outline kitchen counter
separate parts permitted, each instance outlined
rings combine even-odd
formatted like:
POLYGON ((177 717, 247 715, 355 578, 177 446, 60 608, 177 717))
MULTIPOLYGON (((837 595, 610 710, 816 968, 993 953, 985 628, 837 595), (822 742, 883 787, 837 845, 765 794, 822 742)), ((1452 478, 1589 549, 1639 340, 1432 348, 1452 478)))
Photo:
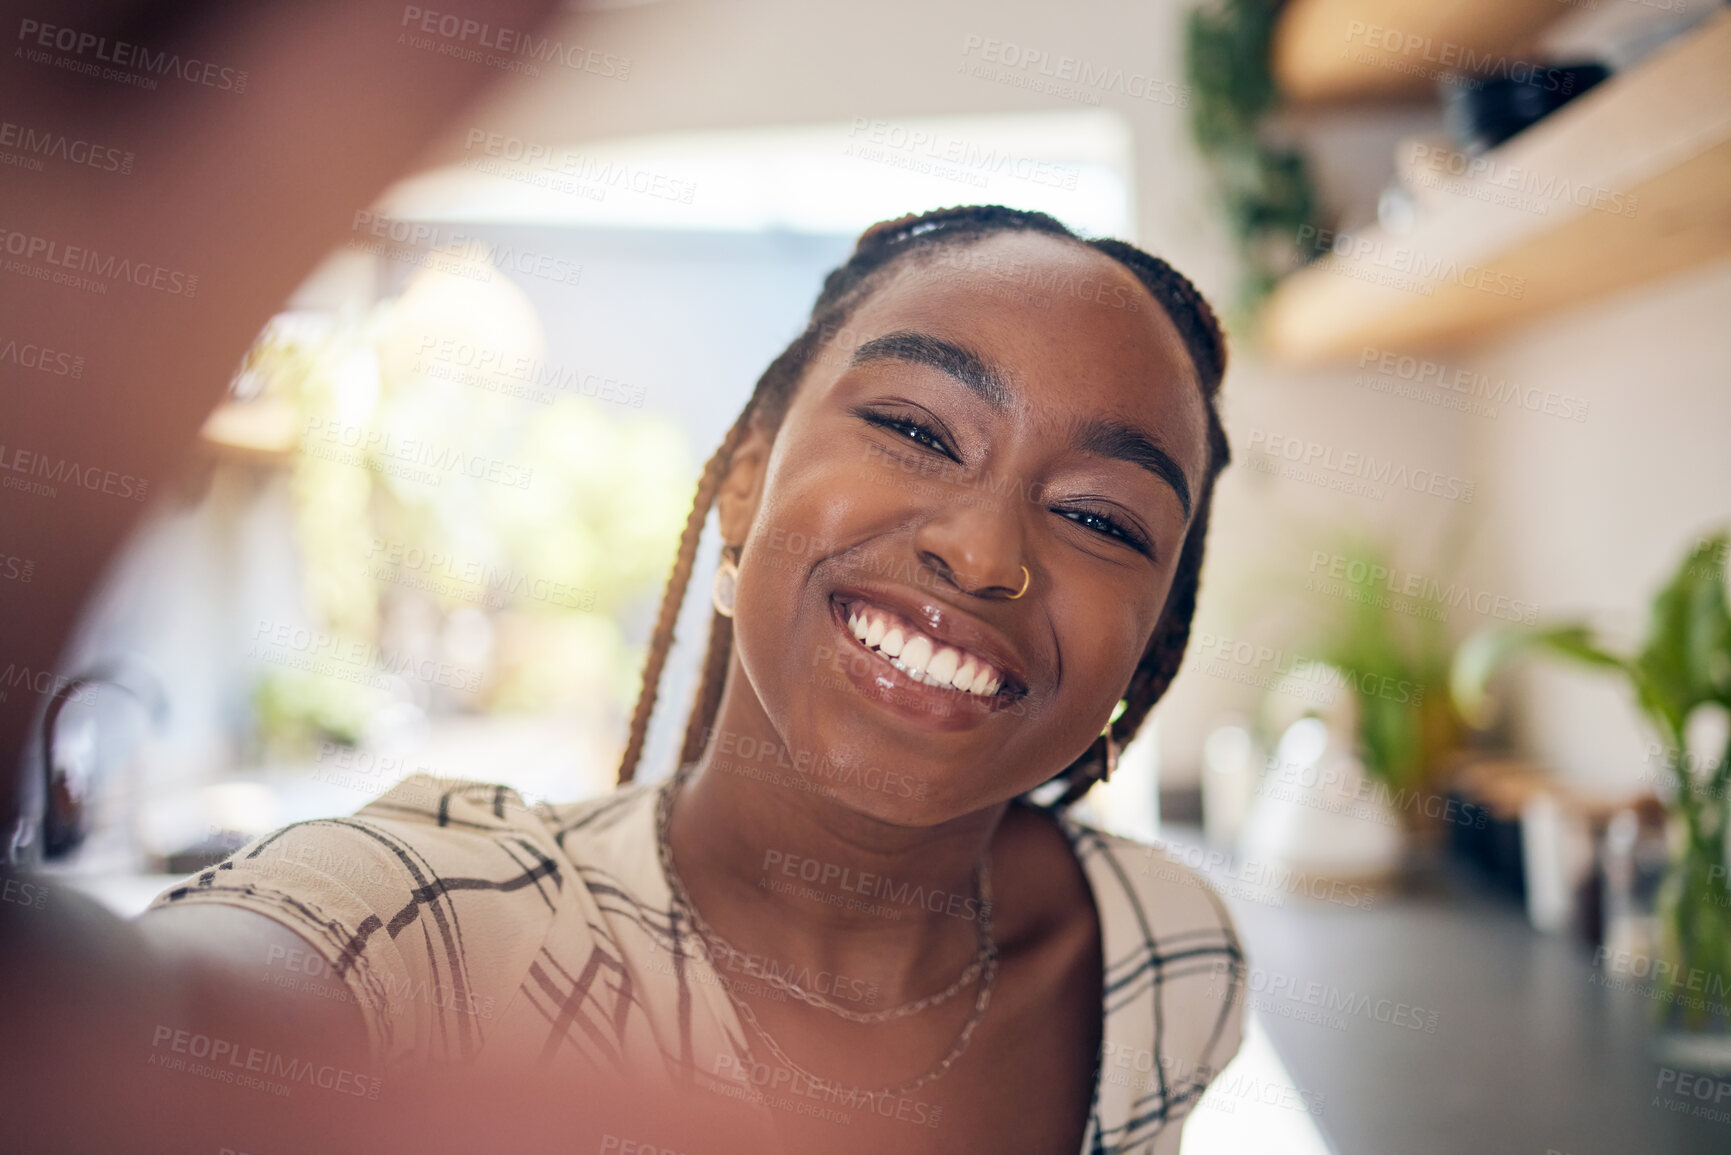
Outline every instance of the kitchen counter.
MULTIPOLYGON (((1239 926, 1251 966, 1249 996, 1296 1087, 1326 1104, 1315 1120, 1338 1155, 1422 1155, 1429 1152, 1515 1152, 1533 1155, 1641 1155, 1731 1151, 1731 1080, 1678 1084, 1647 1055, 1655 1004, 1639 991, 1641 980, 1595 968, 1592 950, 1576 938, 1534 932, 1518 905, 1480 885, 1465 867, 1438 864, 1423 872, 1405 893, 1378 892, 1366 907, 1363 893, 1338 892, 1333 902, 1246 883, 1243 870, 1214 872, 1239 926)), ((1166 829, 1173 846, 1200 843, 1200 831, 1166 829)))

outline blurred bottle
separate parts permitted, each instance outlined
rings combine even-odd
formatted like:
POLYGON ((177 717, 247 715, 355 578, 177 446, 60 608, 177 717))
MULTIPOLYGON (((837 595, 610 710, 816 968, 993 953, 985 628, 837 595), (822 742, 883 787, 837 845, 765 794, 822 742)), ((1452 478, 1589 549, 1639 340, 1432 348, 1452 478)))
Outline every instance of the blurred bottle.
POLYGON ((1217 847, 1234 847, 1257 788, 1265 754, 1251 731, 1236 718, 1213 730, 1205 741, 1203 753, 1202 800, 1204 828, 1207 840, 1217 847))
POLYGON ((1627 952, 1633 956, 1649 958, 1655 955, 1657 943, 1657 895, 1669 861, 1665 835, 1665 813, 1656 799, 1648 798, 1617 812, 1608 823, 1601 849, 1603 870, 1604 947, 1611 952, 1627 952))

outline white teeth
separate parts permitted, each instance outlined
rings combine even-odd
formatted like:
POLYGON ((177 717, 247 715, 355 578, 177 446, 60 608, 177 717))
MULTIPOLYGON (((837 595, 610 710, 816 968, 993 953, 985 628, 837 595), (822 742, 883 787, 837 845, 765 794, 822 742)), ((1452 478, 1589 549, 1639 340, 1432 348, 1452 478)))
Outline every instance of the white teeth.
POLYGON ((882 640, 886 632, 886 626, 882 618, 874 618, 870 622, 866 633, 863 639, 868 647, 876 647, 882 640))
POLYGON ((898 655, 901 659, 917 676, 925 672, 933 654, 932 641, 923 635, 916 634, 903 645, 898 655))
POLYGON ((972 655, 951 646, 940 644, 918 631, 907 631, 871 610, 863 608, 849 612, 848 623, 849 630, 868 648, 876 650, 911 679, 933 687, 957 690, 983 696, 995 695, 1002 683, 1002 676, 989 665, 972 655))
POLYGON ((974 658, 970 655, 963 660, 960 666, 953 674, 951 678, 951 683, 954 688, 971 692, 972 683, 979 673, 981 668, 974 658))

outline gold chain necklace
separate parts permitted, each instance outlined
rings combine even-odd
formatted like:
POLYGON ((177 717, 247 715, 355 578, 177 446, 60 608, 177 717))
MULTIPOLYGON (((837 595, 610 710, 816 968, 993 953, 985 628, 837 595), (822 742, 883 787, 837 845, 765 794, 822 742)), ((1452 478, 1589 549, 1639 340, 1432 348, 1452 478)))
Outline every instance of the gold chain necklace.
MULTIPOLYGON (((944 991, 885 1011, 855 1012, 829 1003, 827 999, 778 976, 766 976, 766 980, 811 1004, 857 1022, 881 1022, 926 1010, 961 990, 976 975, 984 975, 975 1005, 948 1052, 935 1067, 920 1076, 878 1091, 864 1092, 818 1077, 790 1058, 758 1020, 750 1006, 735 998, 724 984, 723 989, 738 1014, 764 1042, 776 1059, 817 1088, 838 1091, 855 1100, 902 1096, 946 1074, 967 1047, 988 1006, 997 973, 998 953, 991 932, 989 871, 982 860, 976 871, 979 900, 980 951, 959 979, 944 991)), ((741 954, 711 929, 698 913, 674 865, 669 836, 673 797, 686 775, 682 770, 660 791, 656 806, 657 849, 659 861, 674 901, 676 916, 681 913, 692 924, 713 966, 715 944, 733 955, 741 954)), ((671 928, 677 939, 677 923, 671 928)))

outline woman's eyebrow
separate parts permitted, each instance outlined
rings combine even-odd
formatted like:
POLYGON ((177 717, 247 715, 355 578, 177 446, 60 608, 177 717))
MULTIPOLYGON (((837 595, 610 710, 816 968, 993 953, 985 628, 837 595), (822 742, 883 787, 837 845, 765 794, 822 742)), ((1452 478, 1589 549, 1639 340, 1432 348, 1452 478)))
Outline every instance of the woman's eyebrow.
POLYGON ((1175 491, 1187 519, 1192 515, 1192 498, 1185 474, 1172 457, 1138 429, 1113 419, 1093 417, 1077 421, 1071 440, 1078 449, 1091 454, 1125 461, 1143 468, 1167 483, 1175 491))
POLYGON ((870 340, 857 347, 850 360, 853 365, 884 359, 903 360, 936 368, 962 383, 997 409, 1007 409, 1014 398, 1002 373, 977 353, 963 346, 939 337, 912 331, 899 331, 870 340))
MULTIPOLYGON (((898 331, 867 341, 855 349, 850 362, 854 365, 885 359, 901 360, 933 367, 949 375, 1001 410, 1009 408, 1014 398, 1001 373, 980 355, 954 342, 917 331, 898 331)), ((1147 470, 1172 488, 1187 519, 1191 516, 1193 502, 1186 476, 1174 459, 1143 432, 1120 421, 1104 418, 1087 418, 1073 426, 1072 443, 1083 452, 1127 462, 1147 470)))

